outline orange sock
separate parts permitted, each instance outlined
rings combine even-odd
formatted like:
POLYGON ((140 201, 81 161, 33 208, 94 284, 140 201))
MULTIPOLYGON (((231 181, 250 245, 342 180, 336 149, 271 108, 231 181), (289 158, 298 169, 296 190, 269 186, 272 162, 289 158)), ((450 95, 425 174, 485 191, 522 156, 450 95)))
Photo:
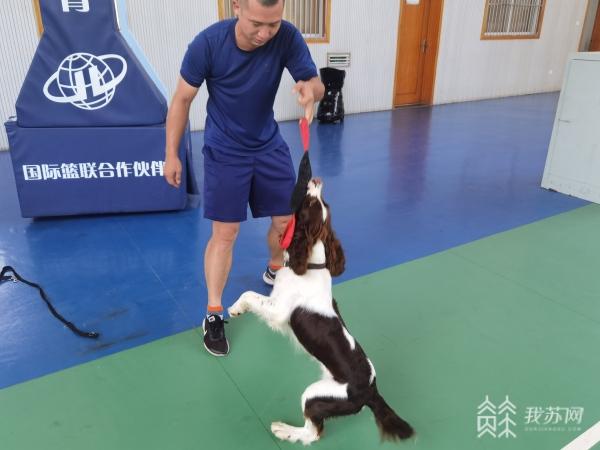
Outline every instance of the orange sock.
POLYGON ((223 308, 221 305, 217 306, 214 306, 208 305, 207 310, 207 316, 210 315, 223 315, 223 308))
POLYGON ((268 265, 271 270, 276 271, 283 267, 280 265, 270 264, 268 265))

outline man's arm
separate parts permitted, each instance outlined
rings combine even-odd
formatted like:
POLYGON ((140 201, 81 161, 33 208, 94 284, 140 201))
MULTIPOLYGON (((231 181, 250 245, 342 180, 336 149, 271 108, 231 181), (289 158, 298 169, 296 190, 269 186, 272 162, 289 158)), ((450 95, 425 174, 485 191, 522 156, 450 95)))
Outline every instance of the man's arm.
POLYGON ((174 187, 178 188, 181 181, 182 164, 178 156, 179 145, 189 119, 189 112, 191 104, 199 89, 190 85, 180 77, 168 111, 166 123, 166 142, 164 172, 164 176, 167 182, 174 187))
POLYGON ((305 109, 305 116, 310 124, 312 122, 314 113, 314 103, 319 101, 324 97, 325 87, 318 76, 306 81, 298 81, 294 87, 293 92, 298 94, 298 103, 305 109))

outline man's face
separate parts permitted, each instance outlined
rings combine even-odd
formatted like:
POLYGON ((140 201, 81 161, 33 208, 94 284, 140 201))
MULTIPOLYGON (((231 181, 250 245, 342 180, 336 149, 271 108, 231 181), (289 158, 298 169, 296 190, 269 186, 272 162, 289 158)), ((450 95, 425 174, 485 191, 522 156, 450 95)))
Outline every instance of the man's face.
POLYGON ((275 35, 280 28, 283 14, 284 4, 284 0, 279 0, 279 2, 273 6, 267 7, 263 6, 258 0, 238 0, 234 2, 234 11, 238 17, 238 22, 236 28, 236 37, 240 46, 246 50, 252 50, 264 45, 275 35))

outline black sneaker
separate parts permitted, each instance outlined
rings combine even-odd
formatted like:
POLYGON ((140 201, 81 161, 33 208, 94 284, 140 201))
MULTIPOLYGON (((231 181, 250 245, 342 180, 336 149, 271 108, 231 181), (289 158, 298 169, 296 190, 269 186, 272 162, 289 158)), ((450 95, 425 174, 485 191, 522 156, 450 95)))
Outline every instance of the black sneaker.
POLYGON ((267 266, 266 270, 263 274, 263 281, 268 285, 273 286, 276 276, 276 271, 272 270, 270 266, 267 266))
POLYGON ((218 315, 212 314, 204 318, 202 326, 204 333, 204 346, 209 353, 215 356, 226 356, 229 352, 229 344, 224 331, 224 323, 228 323, 218 315))

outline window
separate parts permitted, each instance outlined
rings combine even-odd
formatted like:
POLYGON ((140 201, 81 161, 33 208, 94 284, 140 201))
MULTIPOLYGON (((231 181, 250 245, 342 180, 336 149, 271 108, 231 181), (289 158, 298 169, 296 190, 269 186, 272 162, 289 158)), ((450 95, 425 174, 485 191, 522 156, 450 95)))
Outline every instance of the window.
POLYGON ((525 39, 530 38, 534 39, 539 38, 545 5, 546 0, 486 0, 486 5, 482 30, 481 39, 525 39))
MULTIPOLYGON (((329 42, 330 4, 331 0, 285 0, 284 15, 284 19, 294 24, 300 31, 307 42, 329 42)), ((222 19, 234 17, 232 0, 219 0, 219 18, 222 19)))

